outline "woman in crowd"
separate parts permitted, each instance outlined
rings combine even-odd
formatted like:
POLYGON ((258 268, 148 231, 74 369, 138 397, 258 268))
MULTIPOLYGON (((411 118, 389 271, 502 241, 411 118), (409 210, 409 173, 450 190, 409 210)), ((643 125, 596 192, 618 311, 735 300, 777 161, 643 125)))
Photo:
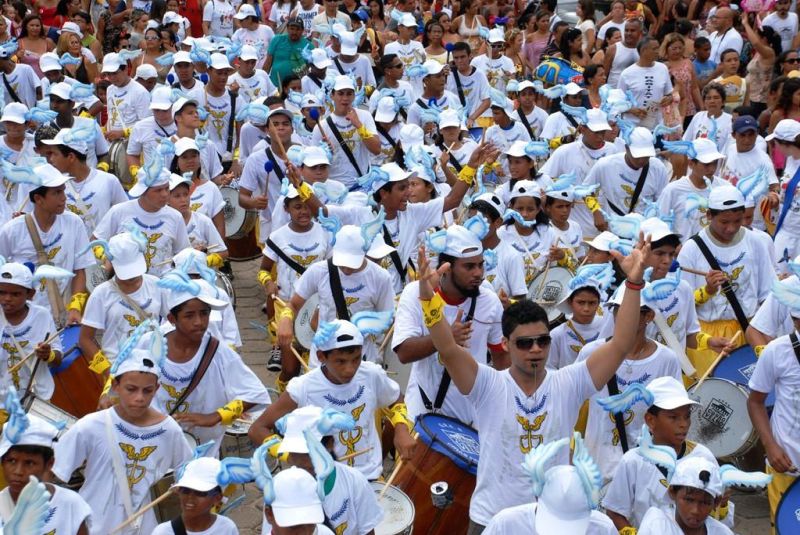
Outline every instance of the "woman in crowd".
POLYGON ((34 14, 27 16, 22 22, 20 35, 18 41, 19 48, 17 52, 17 56, 20 63, 30 65, 34 70, 39 78, 44 77, 39 67, 39 59, 41 55, 54 49, 56 44, 45 36, 41 16, 34 14))

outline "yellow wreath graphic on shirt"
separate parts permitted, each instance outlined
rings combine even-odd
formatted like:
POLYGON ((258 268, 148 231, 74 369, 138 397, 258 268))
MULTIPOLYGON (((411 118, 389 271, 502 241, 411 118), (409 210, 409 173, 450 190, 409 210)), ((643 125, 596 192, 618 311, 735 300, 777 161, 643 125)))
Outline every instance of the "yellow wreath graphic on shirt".
POLYGON ((139 463, 145 461, 151 454, 157 450, 157 446, 144 446, 138 452, 133 445, 119 442, 119 446, 125 454, 127 459, 133 462, 125 464, 128 471, 127 475, 129 487, 132 489, 134 485, 143 479, 147 471, 146 467, 140 465, 139 463))
POLYGON ((520 435, 519 440, 519 444, 521 452, 526 454, 534 448, 543 442, 543 435, 539 434, 535 435, 533 433, 540 430, 548 414, 549 413, 545 413, 536 417, 533 422, 518 414, 516 418, 523 430, 523 434, 520 435))

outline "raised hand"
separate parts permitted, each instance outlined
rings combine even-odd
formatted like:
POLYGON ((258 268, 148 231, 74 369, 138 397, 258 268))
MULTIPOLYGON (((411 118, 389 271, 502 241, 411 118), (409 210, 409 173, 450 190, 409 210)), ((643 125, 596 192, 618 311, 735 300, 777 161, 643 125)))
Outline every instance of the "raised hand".
POLYGON ((651 248, 650 238, 644 239, 640 232, 640 238, 638 243, 629 256, 624 256, 617 251, 612 250, 610 253, 617 261, 629 281, 637 283, 643 281, 643 273, 646 267, 646 260, 650 254, 651 248))
POLYGON ((435 270, 431 267, 430 262, 426 254, 424 246, 419 246, 418 269, 417 271, 419 284, 419 299, 427 301, 433 298, 434 292, 434 281, 438 281, 441 275, 447 272, 450 268, 450 263, 445 263, 435 270))

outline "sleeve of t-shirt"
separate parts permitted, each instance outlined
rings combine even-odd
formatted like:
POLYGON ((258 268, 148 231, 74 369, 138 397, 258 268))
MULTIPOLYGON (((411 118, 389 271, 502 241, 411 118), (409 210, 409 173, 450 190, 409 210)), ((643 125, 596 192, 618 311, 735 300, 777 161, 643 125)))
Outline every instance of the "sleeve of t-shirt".
POLYGON ((109 180, 110 198, 112 206, 127 201, 128 197, 120 182, 117 180, 109 180))
POLYGON ((263 170, 263 165, 260 169, 255 158, 248 158, 245 163, 239 182, 239 186, 252 192, 254 196, 258 196, 263 193, 262 182, 259 177, 259 170, 263 170))
POLYGON ((778 335, 778 329, 782 322, 782 318, 789 315, 788 309, 776 300, 774 296, 770 295, 764 301, 750 322, 751 326, 766 335, 773 338, 778 335))
POLYGON ((266 389, 263 384, 249 367, 244 364, 243 360, 230 349, 220 347, 221 354, 224 355, 224 371, 223 376, 224 382, 225 394, 229 401, 236 399, 255 404, 270 404, 270 399, 266 389))
POLYGON ((189 243, 187 228, 181 216, 178 213, 178 223, 176 226, 177 228, 175 236, 175 244, 173 249, 173 253, 176 254, 186 248, 190 247, 190 241, 189 243))
POLYGON ((104 330, 106 327, 105 320, 109 306, 106 298, 108 294, 104 286, 97 289, 89 295, 81 321, 82 324, 98 330, 104 330))
POLYGON ((353 496, 351 497, 359 527, 359 535, 369 533, 375 529, 381 522, 384 516, 383 510, 378 503, 376 495, 366 478, 362 478, 353 484, 353 496))
POLYGON ((510 262, 507 266, 507 276, 510 294, 512 296, 527 295, 527 288, 525 281, 524 261, 522 256, 518 255, 509 258, 510 262))
POLYGON ((773 341, 766 346, 761 355, 756 362, 756 366, 749 380, 748 385, 751 390, 763 393, 768 393, 773 389, 778 377, 776 366, 775 364, 776 358, 780 358, 777 351, 784 345, 773 341))
MULTIPOLYGON (((98 239, 109 239, 112 234, 111 227, 116 217, 115 212, 112 208, 103 216, 93 232, 93 236, 98 239)), ((2 247, 2 237, 4 233, 0 233, 0 248, 2 247)), ((8 254, 0 249, 0 253, 4 256, 8 254)))
POLYGON ((617 466, 616 470, 603 499, 602 504, 605 509, 629 518, 632 512, 635 492, 635 469, 629 455, 625 454, 622 458, 617 466))
POLYGON ((94 122, 95 128, 95 151, 97 156, 99 157, 108 153, 110 148, 108 142, 105 138, 100 127, 99 123, 94 122))
POLYGON ((305 300, 309 299, 314 294, 318 292, 319 284, 324 269, 324 264, 320 263, 312 264, 300 277, 295 284, 294 291, 298 296, 305 300))
POLYGON ((374 365, 376 378, 374 385, 376 394, 377 403, 379 407, 386 407, 390 406, 396 402, 400 395, 400 389, 398 383, 388 377, 385 371, 377 365, 374 365))
POLYGON ((207 2, 203 10, 203 14, 202 21, 211 23, 213 17, 214 7, 214 0, 210 0, 212 1, 207 2))
POLYGON ((84 269, 96 263, 93 253, 89 247, 89 241, 85 227, 80 219, 76 217, 75 224, 71 230, 73 235, 75 256, 73 266, 73 270, 84 269), (84 252, 78 255, 82 251, 84 252))
POLYGON ((441 224, 444 208, 444 197, 440 196, 424 203, 408 203, 407 208, 409 217, 416 225, 415 235, 420 233, 430 228, 441 224))
POLYGON ((279 44, 281 40, 277 38, 270 40, 270 42, 268 46, 268 55, 273 56, 274 56, 275 50, 279 44))
POLYGON ((638 535, 659 535, 673 531, 675 524, 660 511, 657 507, 650 507, 646 512, 637 531, 638 535))
POLYGON ((392 347, 395 349, 406 340, 412 338, 422 336, 426 334, 423 326, 421 322, 421 310, 419 302, 418 283, 413 283, 406 286, 402 292, 397 306, 394 326, 395 326, 392 342, 392 347))
POLYGON ((498 297, 497 299, 493 299, 493 308, 491 316, 493 317, 492 322, 487 339, 487 344, 490 346, 496 346, 502 342, 503 336, 501 324, 501 320, 503 313, 502 305, 498 297))
POLYGON ((286 392, 292 400, 299 406, 305 406, 305 378, 301 376, 290 379, 286 387, 286 392))
POLYGON ((134 127, 131 133, 126 151, 127 155, 137 156, 143 153, 143 145, 141 141, 143 130, 141 123, 137 123, 134 127))
POLYGON ((225 205, 225 202, 223 198, 219 188, 215 183, 213 188, 210 188, 212 192, 211 195, 211 200, 212 212, 215 216, 221 212, 225 205))
POLYGON ((43 87, 42 86, 41 79, 37 76, 33 68, 30 68, 28 72, 28 76, 30 80, 30 82, 34 88, 35 93, 35 89, 43 87))
POLYGON ((54 447, 55 451, 55 463, 51 471, 62 481, 69 481, 74 471, 86 460, 87 454, 85 441, 83 439, 84 434, 88 431, 85 419, 76 423, 57 441, 54 447))

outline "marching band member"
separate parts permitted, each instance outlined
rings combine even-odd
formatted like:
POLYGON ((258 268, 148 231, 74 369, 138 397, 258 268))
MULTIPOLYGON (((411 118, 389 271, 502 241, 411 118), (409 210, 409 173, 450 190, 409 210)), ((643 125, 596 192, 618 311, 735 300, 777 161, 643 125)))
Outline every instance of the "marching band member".
POLYGON ((209 116, 206 122, 206 128, 210 141, 215 145, 222 161, 223 168, 237 176, 241 173, 236 152, 238 141, 240 124, 236 121, 237 111, 248 105, 245 97, 227 88, 228 80, 233 70, 228 59, 224 54, 212 53, 208 71, 209 75, 209 81, 205 88, 205 108, 209 116))
MULTIPOLYGON (((324 523, 325 517, 317 483, 313 476, 304 470, 296 467, 292 467, 277 474, 273 481, 269 480, 269 493, 265 492, 264 523, 261 535, 294 535, 298 533, 318 535, 335 535, 324 523)), ((267 477, 272 478, 267 471, 267 477)))
POLYGON ((379 136, 381 144, 381 150, 379 154, 371 156, 370 161, 371 165, 378 166, 391 162, 398 162, 400 153, 397 140, 399 139, 401 129, 404 125, 400 112, 403 110, 402 103, 397 97, 389 96, 385 96, 380 99, 374 112, 374 116, 377 132, 379 136))
POLYGON ((109 143, 96 121, 87 117, 75 116, 73 112, 75 103, 86 99, 85 92, 87 88, 64 81, 51 85, 49 95, 49 109, 58 113, 56 117, 50 124, 58 129, 67 128, 92 127, 96 133, 87 155, 87 166, 96 167, 98 163, 104 160, 109 152, 109 143))
POLYGON ((515 115, 511 118, 516 121, 519 120, 526 129, 531 139, 538 139, 542 134, 545 122, 547 121, 548 115, 546 111, 536 105, 536 92, 533 84, 530 80, 526 80, 519 83, 517 94, 518 98, 516 100, 518 104, 515 115))
POLYGON ((225 226, 223 210, 225 203, 219 188, 203 171, 200 158, 201 154, 198 146, 195 140, 190 138, 179 138, 175 143, 175 152, 170 165, 170 172, 183 177, 188 175, 191 179, 190 192, 190 210, 204 215, 211 219, 217 232, 221 236, 225 236, 225 226))
POLYGON ((436 113, 451 109, 461 112, 462 107, 457 97, 446 89, 446 76, 443 65, 435 60, 427 60, 423 64, 414 66, 412 74, 421 76, 422 91, 418 93, 418 97, 411 105, 408 110, 407 124, 415 124, 423 128, 429 136, 435 130, 435 124, 438 118, 436 113), (425 125, 433 124, 433 128, 425 125))
MULTIPOLYGON (((172 90, 168 87, 158 87, 153 91, 149 107, 153 115, 136 122, 131 131, 126 152, 127 163, 131 176, 135 178, 139 168, 144 162, 149 160, 161 141, 166 138, 171 138, 177 134, 177 128, 173 115, 173 109, 172 90)), ((170 161, 165 161, 165 165, 169 165, 170 161)))
POLYGON ((503 167, 494 171, 497 173, 501 173, 509 178, 496 188, 495 192, 506 205, 510 202, 510 192, 519 181, 533 181, 544 189, 549 187, 552 183, 551 177, 544 175, 537 175, 536 170, 536 162, 534 158, 539 154, 534 146, 528 143, 529 140, 520 139, 506 146, 503 152, 505 159, 503 167))
MULTIPOLYGON (((511 368, 500 371, 479 363, 468 351, 458 345, 449 326, 443 321, 445 302, 440 294, 434 294, 430 281, 453 269, 448 262, 441 262, 437 272, 430 268, 424 254, 420 254, 419 297, 423 316, 439 355, 455 385, 472 408, 481 438, 477 485, 470 504, 470 533, 481 533, 492 517, 504 508, 532 501, 534 495, 520 477, 496 478, 497 473, 519 473, 523 455, 539 444, 570 436, 582 402, 603 387, 614 374, 632 347, 639 311, 639 292, 643 287, 644 260, 649 253, 649 242, 641 243, 625 259, 618 251, 613 253, 628 276, 627 289, 619 311, 614 337, 598 347, 589 359, 550 373, 545 368, 550 342, 546 313, 536 304, 525 300, 509 306, 502 314, 503 346, 510 352, 511 368), (511 436, 500 429, 519 429, 521 434, 511 436)), ((480 243, 473 242, 471 255, 480 254, 480 243)), ((566 461, 566 451, 557 455, 561 462, 566 461)), ((461 269, 457 262, 453 268, 461 269)))
POLYGON ((213 267, 221 267, 228 256, 228 251, 225 243, 217 228, 211 218, 199 211, 192 210, 191 195, 192 179, 173 173, 170 179, 170 193, 168 205, 180 213, 186 225, 189 241, 191 246, 207 253, 213 267))
MULTIPOLYGON (((224 172, 215 143, 208 143, 208 133, 198 134, 198 129, 202 128, 203 122, 200 118, 201 108, 197 100, 188 99, 180 96, 173 104, 172 111, 177 128, 176 134, 169 139, 174 143, 183 138, 194 139, 201 153, 200 166, 209 179, 219 185, 228 184, 234 176, 224 172)), ((164 165, 169 166, 171 160, 164 165)), ((205 108, 201 109, 205 114, 205 108)))
MULTIPOLYGON (((93 515, 90 531, 91 535, 104 535, 124 521, 149 500, 151 486, 168 472, 190 458, 192 453, 180 427, 172 418, 151 407, 151 403, 159 388, 160 367, 166 349, 161 346, 166 342, 156 337, 152 348, 139 350, 133 347, 146 329, 158 328, 150 319, 123 345, 111 370, 114 389, 120 401, 111 408, 89 414, 76 422, 59 440, 55 447, 56 459, 52 472, 62 481, 69 481, 74 471, 85 463, 84 482, 79 493, 91 507, 93 515)), ((132 524, 120 532, 124 535, 135 535, 141 531, 149 533, 156 527, 155 517, 151 509, 132 524)))
POLYGON ((490 96, 490 86, 485 72, 470 63, 471 50, 468 43, 463 41, 454 43, 452 50, 453 66, 456 68, 451 68, 447 81, 446 89, 451 93, 458 96, 462 108, 467 110, 466 126, 468 129, 473 127, 478 119, 488 110, 491 103, 490 96))
POLYGON ((105 55, 103 59, 102 73, 107 74, 111 84, 107 90, 108 121, 105 128, 105 136, 108 141, 125 138, 129 138, 132 127, 139 121, 151 115, 149 107, 150 95, 143 86, 131 78, 128 72, 128 62, 117 53, 112 52, 105 55))
MULTIPOLYGON (((29 111, 25 105, 20 103, 12 103, 4 107, 0 121, 6 132, 0 138, 0 152, 5 160, 18 166, 30 165, 36 156, 34 138, 33 134, 27 132, 27 124, 30 116, 29 111)), ((13 205, 15 210, 19 205, 17 184, 3 178, 2 189, 6 201, 13 205)))
MULTIPOLYGON (((194 62, 190 52, 181 50, 175 53, 173 57, 173 67, 174 75, 168 75, 168 80, 171 84, 171 88, 180 90, 189 99, 204 105, 206 96, 205 89, 205 83, 199 79, 195 72, 194 62)), ((204 73, 205 81, 208 81, 208 75, 204 73)))
POLYGON ((266 72, 262 69, 256 69, 256 63, 259 59, 257 50, 255 46, 248 44, 244 44, 241 48, 238 58, 238 68, 228 79, 228 88, 235 93, 240 93, 243 97, 246 103, 252 102, 260 97, 266 97, 275 95, 277 90, 266 72))

